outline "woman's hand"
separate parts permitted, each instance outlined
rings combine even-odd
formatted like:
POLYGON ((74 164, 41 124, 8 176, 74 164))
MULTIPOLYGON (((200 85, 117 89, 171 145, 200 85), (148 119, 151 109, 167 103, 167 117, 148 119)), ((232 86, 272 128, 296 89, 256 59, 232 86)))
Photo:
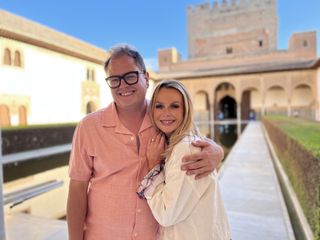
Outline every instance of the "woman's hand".
POLYGON ((159 163, 162 159, 162 158, 161 154, 164 153, 165 149, 165 135, 159 132, 153 137, 149 140, 147 147, 146 155, 148 164, 149 171, 150 170, 159 163))

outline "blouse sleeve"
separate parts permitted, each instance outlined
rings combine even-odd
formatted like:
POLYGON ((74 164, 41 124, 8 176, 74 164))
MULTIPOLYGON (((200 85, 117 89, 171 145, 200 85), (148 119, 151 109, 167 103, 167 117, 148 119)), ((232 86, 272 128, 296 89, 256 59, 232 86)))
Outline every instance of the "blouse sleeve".
POLYGON ((165 226, 170 226, 182 221, 188 217, 202 196, 206 191, 208 189, 210 181, 209 176, 195 181, 194 176, 188 176, 185 172, 180 170, 181 164, 181 160, 183 156, 199 151, 199 148, 195 148, 188 142, 182 142, 177 145, 173 151, 169 160, 167 160, 165 170, 165 181, 157 185, 152 191, 148 191, 145 195, 146 198, 154 216, 160 225, 165 226))

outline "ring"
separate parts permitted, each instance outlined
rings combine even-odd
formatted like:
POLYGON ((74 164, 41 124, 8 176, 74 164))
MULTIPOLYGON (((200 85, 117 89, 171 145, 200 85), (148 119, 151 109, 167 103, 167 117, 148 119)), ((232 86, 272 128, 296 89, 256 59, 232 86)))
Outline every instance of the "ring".
POLYGON ((151 141, 152 142, 156 141, 152 138, 151 141))

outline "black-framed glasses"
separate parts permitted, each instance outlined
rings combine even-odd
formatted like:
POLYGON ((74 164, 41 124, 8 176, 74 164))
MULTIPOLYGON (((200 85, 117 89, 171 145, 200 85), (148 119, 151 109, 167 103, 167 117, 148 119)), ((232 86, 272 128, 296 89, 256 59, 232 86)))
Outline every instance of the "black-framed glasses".
POLYGON ((121 85, 121 81, 122 79, 129 85, 133 85, 137 83, 139 79, 139 74, 144 74, 145 72, 146 71, 141 72, 137 71, 131 71, 126 73, 121 76, 120 75, 116 75, 105 78, 106 81, 110 88, 117 88, 121 85))

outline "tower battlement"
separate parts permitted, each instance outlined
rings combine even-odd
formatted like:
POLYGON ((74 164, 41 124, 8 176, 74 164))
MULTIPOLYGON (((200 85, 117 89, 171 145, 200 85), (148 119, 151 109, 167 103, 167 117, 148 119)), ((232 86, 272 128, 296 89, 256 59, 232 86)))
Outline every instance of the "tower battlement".
POLYGON ((214 13, 215 17, 218 14, 224 15, 225 13, 229 14, 233 14, 238 12, 247 11, 257 10, 263 8, 270 7, 272 8, 276 6, 276 0, 222 0, 220 3, 216 0, 211 4, 208 0, 206 3, 199 4, 194 6, 188 6, 187 11, 188 15, 201 16, 214 13))
POLYGON ((215 0, 212 4, 208 1, 204 3, 193 6, 189 6, 187 10, 188 33, 189 51, 189 58, 194 58, 214 56, 240 55, 265 53, 269 51, 276 50, 277 46, 277 27, 278 23, 276 9, 276 0, 223 0, 219 2, 215 0))

